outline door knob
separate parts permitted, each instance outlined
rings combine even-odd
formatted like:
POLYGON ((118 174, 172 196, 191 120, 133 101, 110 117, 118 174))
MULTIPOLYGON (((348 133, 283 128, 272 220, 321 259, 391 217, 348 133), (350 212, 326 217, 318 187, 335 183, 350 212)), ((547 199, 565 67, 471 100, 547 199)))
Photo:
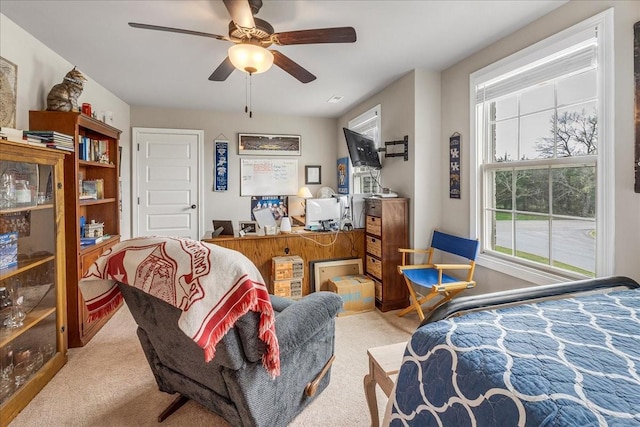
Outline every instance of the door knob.
POLYGON ((190 207, 192 208, 190 209, 196 209, 197 206, 194 204, 193 203, 190 207))

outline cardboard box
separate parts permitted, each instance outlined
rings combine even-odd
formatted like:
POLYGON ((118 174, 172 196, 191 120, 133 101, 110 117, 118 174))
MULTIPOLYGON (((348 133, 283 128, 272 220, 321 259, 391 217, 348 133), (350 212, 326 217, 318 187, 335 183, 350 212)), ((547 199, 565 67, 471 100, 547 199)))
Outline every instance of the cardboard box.
POLYGON ((15 232, 0 234, 0 269, 3 269, 15 266, 17 265, 18 243, 18 234, 19 233, 15 232))
POLYGON ((298 279, 273 280, 273 294, 279 296, 285 297, 298 298, 302 297, 302 278, 298 279))
POLYGON ((362 275, 348 275, 335 277, 329 280, 329 290, 340 295, 343 301, 343 309, 337 316, 345 316, 373 310, 375 307, 375 296, 374 283, 369 277, 362 275))
POLYGON ((298 256, 282 256, 272 258, 272 274, 275 280, 280 280, 302 278, 304 275, 304 262, 302 258, 298 256))

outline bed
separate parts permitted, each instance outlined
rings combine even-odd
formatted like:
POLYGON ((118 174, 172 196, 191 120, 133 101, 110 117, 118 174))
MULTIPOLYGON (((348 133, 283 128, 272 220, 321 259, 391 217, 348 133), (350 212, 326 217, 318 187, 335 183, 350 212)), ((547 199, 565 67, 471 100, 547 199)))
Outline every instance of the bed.
POLYGON ((613 277, 531 288, 476 297, 460 298, 437 312, 415 331, 406 348, 394 391, 390 398, 386 421, 392 426, 575 426, 599 425, 640 427, 640 284, 626 277, 613 277))

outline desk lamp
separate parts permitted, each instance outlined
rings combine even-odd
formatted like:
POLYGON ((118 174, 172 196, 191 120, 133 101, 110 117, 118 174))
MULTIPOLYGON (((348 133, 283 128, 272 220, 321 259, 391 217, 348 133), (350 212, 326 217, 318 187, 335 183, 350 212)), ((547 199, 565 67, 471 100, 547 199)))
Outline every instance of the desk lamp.
POLYGON ((306 215, 306 199, 314 197, 308 187, 304 186, 299 189, 297 196, 303 199, 302 202, 301 202, 304 214, 306 215))
POLYGON ((292 217, 296 223, 300 223, 300 225, 305 225, 306 207, 306 199, 313 198, 313 194, 311 192, 308 187, 304 186, 299 189, 296 197, 302 198, 301 204, 302 212, 301 216, 292 217))

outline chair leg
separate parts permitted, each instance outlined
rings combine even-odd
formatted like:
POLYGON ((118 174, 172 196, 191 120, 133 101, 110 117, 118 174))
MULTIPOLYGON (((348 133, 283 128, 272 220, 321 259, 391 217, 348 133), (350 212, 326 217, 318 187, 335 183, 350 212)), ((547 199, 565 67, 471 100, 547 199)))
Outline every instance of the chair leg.
POLYGON ((443 296, 443 298, 439 300, 434 304, 424 309, 426 313, 425 317, 430 317, 430 316, 434 310, 452 299, 457 295, 463 291, 464 289, 461 290, 459 290, 451 292, 446 292, 443 294, 439 294, 443 296))
POLYGON ((429 311, 432 311, 438 307, 451 300, 452 299, 464 290, 463 288, 462 290, 458 290, 450 292, 446 292, 443 296, 443 298, 431 307, 429 311))
POLYGON ((332 355, 330 359, 326 363, 319 374, 314 378, 315 379, 306 385, 305 390, 305 394, 309 397, 314 396, 317 390, 319 384, 323 377, 325 376, 332 364, 335 359, 335 355, 332 355))
POLYGON ((437 296, 442 295, 437 292, 431 292, 419 299, 411 286, 410 291, 412 304, 408 307, 401 311, 397 316, 403 316, 408 313, 414 310, 416 311, 421 321, 423 321, 425 318, 424 310, 422 309, 422 305, 429 301, 437 296))
POLYGON ((401 311, 397 314, 400 318, 410 312, 415 310, 422 321, 424 319, 424 315, 421 308, 417 295, 410 282, 409 282, 405 276, 405 282, 408 288, 410 296, 410 305, 401 311))
POLYGON ((176 411, 186 403, 190 399, 178 393, 178 396, 170 403, 168 407, 164 409, 158 417, 158 422, 160 423, 162 422, 176 411))

